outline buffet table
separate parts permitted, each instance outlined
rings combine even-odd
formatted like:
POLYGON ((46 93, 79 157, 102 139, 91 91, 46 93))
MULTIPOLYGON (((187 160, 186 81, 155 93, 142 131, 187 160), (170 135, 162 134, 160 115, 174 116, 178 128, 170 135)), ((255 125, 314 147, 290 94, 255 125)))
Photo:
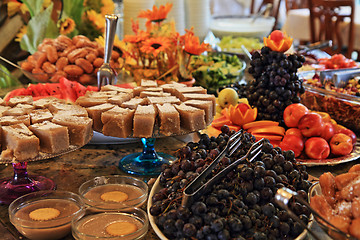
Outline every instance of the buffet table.
MULTIPOLYGON (((310 17, 309 19, 310 14, 309 9, 292 9, 287 12, 286 19, 282 28, 288 35, 297 40, 309 41, 311 37, 310 34, 310 17)), ((356 3, 355 7, 354 16, 354 49, 360 49, 360 5, 356 3)), ((344 27, 341 27, 342 31, 342 36, 348 36, 348 23, 344 23, 344 27)), ((349 11, 349 9, 342 9, 342 11, 349 11)), ((347 43, 347 37, 345 39, 345 43, 347 43)))
MULTIPOLYGON (((133 152, 138 152, 143 149, 140 140, 138 143, 120 144, 89 144, 80 149, 62 156, 52 159, 28 163, 28 170, 30 174, 46 176, 54 180, 57 185, 57 190, 64 190, 78 193, 79 186, 84 182, 96 176, 111 175, 127 175, 118 168, 119 159, 133 152)), ((190 141, 198 141, 198 134, 195 133, 179 137, 157 138, 156 145, 157 150, 174 155, 175 151, 190 141)), ((0 205, 0 233, 2 239, 9 240, 19 239, 21 236, 9 221, 7 205, 0 205)), ((308 168, 309 174, 317 179, 323 172, 331 171, 335 175, 345 172, 353 165, 359 162, 360 159, 355 161, 331 167, 316 167, 308 168)), ((12 166, 0 165, 0 177, 12 176, 12 166)), ((145 239, 159 239, 150 226, 145 239)), ((324 240, 326 236, 316 224, 313 228, 324 240)), ((139 177, 147 182, 151 188, 152 176, 139 177)), ((70 234, 64 239, 73 239, 70 234)), ((146 211, 146 206, 141 207, 146 211)))

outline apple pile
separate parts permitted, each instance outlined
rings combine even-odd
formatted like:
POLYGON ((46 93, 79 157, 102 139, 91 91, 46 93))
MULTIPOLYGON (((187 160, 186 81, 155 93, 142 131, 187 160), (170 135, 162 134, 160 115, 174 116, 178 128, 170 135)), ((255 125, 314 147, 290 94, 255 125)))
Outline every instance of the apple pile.
POLYGON ((288 127, 282 140, 279 145, 284 150, 293 150, 296 157, 315 159, 327 159, 330 155, 337 156, 350 155, 357 140, 355 133, 349 129, 336 123, 330 116, 330 115, 324 112, 316 112, 310 111, 307 107, 300 103, 296 103, 290 105, 285 108, 283 115, 285 125, 288 127))

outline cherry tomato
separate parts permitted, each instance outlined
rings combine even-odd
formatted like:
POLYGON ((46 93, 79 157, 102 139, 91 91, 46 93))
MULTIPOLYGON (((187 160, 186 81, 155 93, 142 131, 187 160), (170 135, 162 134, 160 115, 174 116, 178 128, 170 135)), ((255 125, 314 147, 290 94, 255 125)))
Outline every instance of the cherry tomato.
POLYGON ((279 30, 274 30, 270 35, 270 39, 275 42, 278 42, 282 40, 283 38, 284 40, 285 35, 284 37, 284 33, 279 30))

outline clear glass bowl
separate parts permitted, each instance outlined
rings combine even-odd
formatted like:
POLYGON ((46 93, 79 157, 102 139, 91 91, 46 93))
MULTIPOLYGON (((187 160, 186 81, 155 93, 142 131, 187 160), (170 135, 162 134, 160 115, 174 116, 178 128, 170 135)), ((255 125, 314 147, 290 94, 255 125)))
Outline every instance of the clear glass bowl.
MULTIPOLYGON (((33 240, 54 240, 63 238, 71 232, 71 222, 73 218, 83 216, 85 213, 85 207, 81 198, 81 197, 73 193, 65 191, 53 191, 41 191, 30 193, 18 198, 9 205, 9 215, 10 221, 22 235, 33 240), (52 208, 57 209, 60 213, 60 215, 54 218, 47 220, 33 220, 29 214, 34 211, 41 208, 52 208)), ((39 217, 44 219, 44 214, 39 217)))
POLYGON ((146 202, 148 195, 148 185, 143 181, 133 177, 115 175, 113 176, 104 176, 96 177, 82 184, 79 189, 79 193, 83 199, 84 203, 93 211, 113 211, 124 210, 135 207, 140 207, 146 202), (127 194, 128 198, 125 200, 120 202, 112 201, 106 201, 102 199, 103 194, 114 191, 119 191, 127 194))
POLYGON ((119 240, 117 239, 125 240, 142 239, 146 234, 148 230, 149 226, 148 218, 147 214, 142 210, 137 208, 133 208, 126 211, 110 212, 105 212, 89 213, 85 215, 75 219, 72 222, 72 233, 74 238, 78 240, 87 240, 104 239, 119 240), (137 229, 133 232, 122 235, 118 233, 112 235, 108 233, 107 227, 112 224, 118 223, 119 222, 128 222, 133 224, 137 226, 137 229))

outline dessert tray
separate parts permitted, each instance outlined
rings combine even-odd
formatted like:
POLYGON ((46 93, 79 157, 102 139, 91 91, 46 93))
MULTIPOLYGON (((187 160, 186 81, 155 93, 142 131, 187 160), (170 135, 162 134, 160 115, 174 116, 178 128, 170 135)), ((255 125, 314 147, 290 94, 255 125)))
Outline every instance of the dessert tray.
MULTIPOLYGON (((162 232, 158 227, 156 224, 155 219, 150 213, 150 209, 153 204, 152 198, 154 195, 155 194, 161 190, 162 188, 160 184, 160 175, 156 180, 151 190, 148 198, 147 207, 147 211, 150 224, 157 236, 162 240, 169 240, 162 232)), ((295 240, 301 240, 305 239, 307 235, 307 231, 306 230, 302 232, 295 240)), ((308 224, 308 228, 312 228, 311 227, 313 223, 312 216, 311 214, 311 218, 308 224)))
POLYGON ((360 158, 360 143, 359 138, 353 149, 352 153, 349 154, 345 156, 336 157, 332 158, 318 160, 316 159, 297 159, 297 162, 308 167, 317 166, 332 166, 348 162, 356 160, 360 158))

